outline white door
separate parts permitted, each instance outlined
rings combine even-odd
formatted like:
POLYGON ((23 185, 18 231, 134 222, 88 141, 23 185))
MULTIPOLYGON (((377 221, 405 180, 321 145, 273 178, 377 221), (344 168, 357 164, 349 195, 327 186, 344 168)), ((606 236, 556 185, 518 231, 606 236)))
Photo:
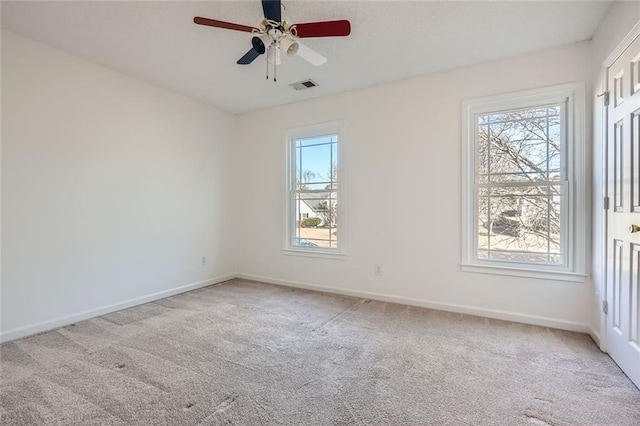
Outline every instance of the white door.
POLYGON ((609 97, 608 116, 608 158, 610 207, 608 217, 608 238, 607 321, 607 346, 609 354, 636 385, 640 388, 640 231, 640 167, 640 37, 638 37, 607 71, 609 97))

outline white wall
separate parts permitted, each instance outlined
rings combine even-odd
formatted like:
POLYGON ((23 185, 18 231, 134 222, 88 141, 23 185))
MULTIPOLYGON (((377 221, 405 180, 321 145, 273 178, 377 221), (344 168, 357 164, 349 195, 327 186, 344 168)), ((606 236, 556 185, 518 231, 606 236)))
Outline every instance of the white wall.
MULTIPOLYGON (((593 285, 591 307, 591 327, 595 330, 601 330, 604 325, 600 306, 604 296, 604 264, 602 255, 604 243, 603 232, 603 203, 604 191, 603 162, 604 128, 603 124, 603 98, 595 98, 593 105, 594 128, 593 149, 593 226, 593 285)), ((593 55, 592 66, 594 94, 603 93, 606 89, 606 78, 603 72, 603 63, 612 52, 628 33, 640 20, 640 2, 631 1, 627 2, 618 1, 614 3, 609 13, 597 30, 593 38, 593 55)))
POLYGON ((592 282, 572 283, 460 272, 460 103, 465 99, 574 81, 592 81, 592 43, 582 43, 255 112, 236 117, 7 32, 2 32, 2 205, 2 339, 8 339, 167 294, 184 285, 212 282, 239 272, 244 276, 275 282, 313 287, 584 331, 593 320, 592 282), (345 139, 348 257, 343 261, 282 255, 284 220, 284 136, 286 129, 335 120, 344 120, 345 139), (374 276, 374 265, 382 265, 383 277, 374 276), (208 265, 200 266, 200 256, 207 255, 208 265))
POLYGON ((590 96, 591 68, 591 43, 585 42, 512 58, 420 77, 242 115, 239 119, 239 147, 243 161, 237 176, 242 245, 240 250, 239 269, 245 276, 274 282, 323 287, 350 294, 375 293, 375 297, 585 331, 589 324, 590 283, 563 282, 461 272, 459 267, 461 244, 460 228, 461 220, 461 102, 466 99, 575 81, 586 81, 590 96), (345 261, 283 255, 285 158, 284 137, 286 129, 335 120, 344 120, 344 151, 346 182, 348 257, 345 261), (374 276, 374 265, 382 265, 383 277, 374 276), (262 206, 258 215, 256 205, 262 206))
POLYGON ((232 148, 236 133, 236 117, 197 102, 45 46, 9 32, 2 31, 2 251, 1 328, 3 340, 10 339, 170 293, 172 289, 191 284, 197 285, 221 279, 236 271, 232 214, 232 191, 229 178, 232 168, 232 148), (201 267, 201 256, 207 256, 207 264, 201 267))

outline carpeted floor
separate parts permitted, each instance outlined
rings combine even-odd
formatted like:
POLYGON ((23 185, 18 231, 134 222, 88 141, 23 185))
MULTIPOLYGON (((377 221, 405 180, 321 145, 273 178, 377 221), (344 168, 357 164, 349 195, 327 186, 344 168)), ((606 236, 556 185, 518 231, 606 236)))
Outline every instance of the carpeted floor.
POLYGON ((1 345, 0 412, 3 425, 57 424, 100 425, 351 425, 640 425, 640 392, 586 335, 430 310, 236 280, 85 321, 54 331, 1 345))

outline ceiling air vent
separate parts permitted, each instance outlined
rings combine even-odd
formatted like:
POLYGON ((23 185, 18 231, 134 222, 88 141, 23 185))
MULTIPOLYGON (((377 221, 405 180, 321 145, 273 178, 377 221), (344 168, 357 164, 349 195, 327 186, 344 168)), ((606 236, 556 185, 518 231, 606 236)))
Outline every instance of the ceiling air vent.
POLYGON ((305 80, 290 84, 290 86, 294 88, 296 90, 302 90, 314 87, 319 86, 317 83, 310 79, 306 80, 305 80))

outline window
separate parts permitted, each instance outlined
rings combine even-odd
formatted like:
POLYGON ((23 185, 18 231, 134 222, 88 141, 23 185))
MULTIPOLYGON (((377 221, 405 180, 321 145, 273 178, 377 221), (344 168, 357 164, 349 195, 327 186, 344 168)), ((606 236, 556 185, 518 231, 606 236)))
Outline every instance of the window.
POLYGON ((465 124, 463 131, 463 270, 579 281, 584 279, 584 238, 585 230, 584 181, 584 86, 579 83, 464 102, 463 109, 465 124))
POLYGON ((293 130, 288 133, 288 163, 287 184, 288 188, 287 217, 287 226, 285 250, 310 254, 344 254, 343 229, 340 217, 343 213, 343 201, 341 195, 341 166, 340 149, 341 137, 340 125, 334 123, 293 130))

